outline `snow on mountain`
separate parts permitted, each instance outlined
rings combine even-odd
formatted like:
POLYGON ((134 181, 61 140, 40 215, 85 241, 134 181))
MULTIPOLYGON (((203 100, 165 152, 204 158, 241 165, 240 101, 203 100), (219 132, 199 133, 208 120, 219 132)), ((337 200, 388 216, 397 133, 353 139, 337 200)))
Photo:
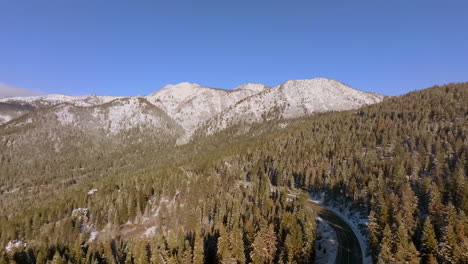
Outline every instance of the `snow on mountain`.
POLYGON ((379 102, 383 99, 383 95, 363 92, 352 88, 334 80, 322 78, 316 78, 314 79, 291 80, 270 89, 264 90, 258 94, 240 102, 225 110, 213 118, 207 121, 203 126, 203 132, 209 135, 225 129, 230 126, 242 123, 256 123, 270 120, 294 118, 309 115, 316 112, 335 111, 354 109, 367 104, 371 104, 379 102))
POLYGON ((258 93, 259 93, 265 90, 269 89, 271 88, 263 84, 251 83, 245 83, 233 89, 234 90, 247 90, 252 91, 258 93))
POLYGON ((0 124, 6 123, 7 122, 13 119, 13 117, 9 115, 4 114, 0 114, 0 124))
POLYGON ((123 131, 133 130, 137 128, 144 130, 145 129, 155 131, 163 130, 169 134, 174 134, 181 129, 177 125, 166 113, 143 98, 132 97, 117 99, 107 104, 103 104, 92 107, 77 107, 71 104, 67 104, 59 105, 54 111, 57 121, 63 126, 71 125, 86 129, 88 128, 97 129, 104 132, 109 136, 114 136, 123 131))
POLYGON ((128 130, 136 128, 156 130, 161 129, 170 134, 174 133, 177 129, 177 124, 163 111, 157 107, 151 104, 143 98, 131 97, 129 98, 119 99, 107 105, 102 105, 94 108, 92 112, 95 122, 108 129, 110 134, 111 135, 115 135, 122 131, 128 130))
POLYGON ((146 99, 165 111, 184 128, 186 134, 179 140, 179 144, 187 142, 199 125, 205 121, 213 117, 234 104, 248 97, 256 94, 266 89, 265 85, 247 84, 232 90, 225 90, 206 87, 190 83, 182 83, 175 85, 168 85, 153 94, 146 97, 146 99))
POLYGON ((71 96, 60 94, 48 94, 50 95, 23 97, 12 97, 0 99, 0 125, 27 113, 44 107, 48 107, 66 103, 76 106, 87 107, 99 105, 107 103, 122 97, 92 95, 76 96, 71 96), (7 109, 6 105, 10 105, 7 109))
POLYGON ((145 97, 148 101, 163 109, 165 111, 171 116, 173 116, 180 110, 180 105, 187 101, 189 101, 207 91, 211 89, 210 88, 187 82, 183 82, 175 85, 171 84, 165 86, 151 95, 145 97))
POLYGON ((122 97, 108 96, 89 95, 77 96, 72 96, 60 94, 51 94, 42 96, 18 97, 12 97, 0 99, 0 102, 9 103, 17 103, 28 104, 37 107, 51 106, 63 103, 69 103, 78 106, 87 107, 106 103, 122 97))
POLYGON ((14 119, 27 113, 35 110, 35 108, 29 105, 25 105, 14 103, 6 103, 0 102, 0 125, 14 119))
POLYGON ((137 128, 149 131, 163 131, 167 134, 178 135, 177 143, 182 144, 188 142, 197 130, 202 135, 209 135, 235 125, 256 123, 271 120, 294 118, 308 115, 318 112, 346 110, 357 108, 366 104, 377 103, 383 99, 382 95, 358 91, 337 81, 323 78, 291 80, 272 88, 266 86, 262 84, 247 83, 230 90, 217 89, 186 82, 173 85, 167 85, 151 95, 140 97, 120 97, 91 95, 79 96, 71 96, 56 94, 41 96, 8 98, 0 99, 0 124, 7 122, 29 112, 44 108, 44 113, 51 113, 59 125, 103 131, 111 136, 137 128), (55 106, 49 109, 44 107, 55 106))
POLYGON ((42 149, 47 149, 48 151, 68 153, 74 149, 88 148, 93 149, 95 148, 90 146, 101 146, 95 149, 104 148, 107 152, 117 151, 135 144, 142 144, 146 146, 152 146, 156 149, 174 145, 177 139, 183 135, 183 129, 161 109, 153 105, 143 98, 132 97, 113 100, 109 103, 88 107, 81 107, 66 103, 40 109, 33 111, 22 117, 14 119, 0 127, 2 134, 0 138, 0 145, 6 145, 18 151, 25 151, 33 157, 42 149))

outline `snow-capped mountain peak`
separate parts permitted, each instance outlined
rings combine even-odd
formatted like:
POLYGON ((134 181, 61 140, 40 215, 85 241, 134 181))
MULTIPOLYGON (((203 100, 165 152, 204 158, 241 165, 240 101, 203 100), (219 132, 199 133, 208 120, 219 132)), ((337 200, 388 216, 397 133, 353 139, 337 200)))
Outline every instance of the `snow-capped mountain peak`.
POLYGON ((194 98, 198 96, 204 92, 210 89, 196 84, 185 82, 183 82, 175 85, 171 84, 165 86, 154 93, 150 95, 145 97, 149 101, 154 104, 166 111, 170 116, 174 116, 180 109, 181 104, 194 98))
POLYGON ((243 85, 244 89, 228 90, 219 89, 206 87, 191 83, 184 82, 176 85, 168 85, 154 93, 146 97, 147 100, 164 110, 170 116, 176 120, 184 129, 186 133, 184 139, 180 140, 181 143, 186 142, 197 128, 205 121, 213 117, 234 104, 265 89, 265 85, 251 85, 253 84, 243 85))
POLYGON ((300 90, 310 92, 312 91, 329 93, 342 92, 348 92, 349 90, 353 90, 358 91, 338 81, 332 79, 322 78, 314 78, 312 79, 305 79, 289 80, 279 85, 274 87, 278 89, 293 90, 300 90))
POLYGON ((193 93, 200 89, 207 88, 200 85, 193 83, 186 82, 182 82, 178 84, 170 84, 166 85, 149 96, 156 96, 162 94, 171 94, 178 97, 184 97, 189 96, 193 93))
POLYGON ((231 90, 211 88, 192 83, 185 82, 167 85, 152 94, 147 96, 121 97, 88 95, 82 96, 71 96, 58 94, 30 97, 6 98, 0 100, 0 118, 0 122, 7 122, 28 112, 45 107, 64 104, 71 106, 51 108, 50 111, 57 111, 57 119, 63 125, 71 123, 78 126, 82 118, 76 115, 77 111, 90 112, 87 119, 97 121, 91 124, 101 124, 108 129, 110 134, 116 134, 129 130, 132 126, 154 128, 162 124, 172 124, 167 127, 179 127, 178 142, 183 143, 189 141, 197 130, 203 135, 214 133, 239 124, 249 124, 272 120, 294 118, 305 116, 318 112, 348 110, 367 104, 377 103, 383 99, 382 95, 359 91, 335 80, 323 78, 290 80, 271 88, 263 84, 251 83, 245 83, 231 90), (153 119, 151 115, 158 116, 153 119))
POLYGON ((235 91, 238 90, 249 90, 255 92, 261 92, 270 88, 270 87, 267 86, 263 84, 253 83, 247 83, 243 84, 234 88, 233 90, 235 91))
POLYGON ((380 102, 384 96, 378 94, 368 93, 356 90, 335 80, 323 78, 290 80, 242 101, 227 109, 208 121, 203 126, 201 133, 211 134, 224 129, 228 127, 242 123, 256 123, 269 120, 294 118, 308 115, 319 112, 347 110, 357 108, 366 104, 370 104, 380 102))

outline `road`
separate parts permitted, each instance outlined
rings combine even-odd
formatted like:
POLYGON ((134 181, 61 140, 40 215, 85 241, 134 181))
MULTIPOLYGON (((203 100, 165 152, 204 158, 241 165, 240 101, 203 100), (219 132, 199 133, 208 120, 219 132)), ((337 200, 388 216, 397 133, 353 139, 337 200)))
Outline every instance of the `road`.
POLYGON ((348 264, 362 264, 363 260, 360 246, 359 241, 355 234, 350 226, 337 215, 332 211, 315 203, 311 202, 310 204, 320 217, 332 227, 336 232, 338 243, 338 250, 336 259, 335 264, 341 264, 343 263, 348 264))

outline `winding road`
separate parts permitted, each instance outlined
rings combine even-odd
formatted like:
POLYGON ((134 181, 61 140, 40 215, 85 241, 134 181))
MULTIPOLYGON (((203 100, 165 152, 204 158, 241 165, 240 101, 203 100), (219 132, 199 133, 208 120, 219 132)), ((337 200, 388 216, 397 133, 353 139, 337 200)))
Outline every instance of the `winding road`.
POLYGON ((363 259, 360 244, 358 239, 350 226, 334 212, 322 206, 311 201, 310 203, 312 208, 316 211, 318 216, 320 217, 334 229, 336 233, 338 242, 338 249, 335 263, 340 264, 344 263, 361 264, 363 263, 363 259))

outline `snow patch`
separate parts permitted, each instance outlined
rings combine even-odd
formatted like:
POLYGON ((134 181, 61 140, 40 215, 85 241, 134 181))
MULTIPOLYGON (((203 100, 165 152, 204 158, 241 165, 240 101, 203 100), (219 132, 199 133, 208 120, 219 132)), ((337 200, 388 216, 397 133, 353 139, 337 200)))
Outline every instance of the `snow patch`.
POLYGON ((97 237, 99 233, 98 231, 94 231, 90 233, 89 236, 89 240, 87 241, 92 242, 97 240, 97 237))
POLYGON ((13 119, 12 118, 10 115, 4 115, 0 114, 0 124, 5 123, 13 119))
POLYGON ((156 232, 157 228, 158 227, 154 226, 152 227, 151 227, 147 229, 146 230, 143 234, 142 237, 148 237, 153 236, 156 232))
POLYGON ((89 190, 87 194, 90 195, 92 195, 98 191, 98 189, 94 188, 90 190, 89 190))
POLYGON ((64 107, 55 113, 59 122, 64 125, 68 125, 73 124, 75 119, 74 115, 70 112, 70 108, 71 107, 68 106, 64 107))
POLYGON ((87 208, 78 208, 73 210, 71 215, 72 217, 75 221, 77 220, 80 224, 80 231, 82 232, 87 229, 89 228, 88 222, 89 220, 89 209, 87 208))
POLYGON ((20 189, 18 186, 17 188, 13 189, 10 191, 4 192, 7 194, 11 194, 19 191, 20 189))
POLYGON ((331 264, 335 263, 336 258, 338 250, 338 245, 337 236, 335 230, 321 218, 317 217, 317 239, 315 243, 315 263, 320 264, 331 264))
POLYGON ((14 241, 9 241, 6 247, 5 248, 6 252, 9 253, 15 250, 24 250, 28 245, 28 243, 20 240, 12 240, 14 241))
POLYGON ((287 127, 288 127, 288 123, 281 123, 280 122, 279 127, 283 129, 287 127))

